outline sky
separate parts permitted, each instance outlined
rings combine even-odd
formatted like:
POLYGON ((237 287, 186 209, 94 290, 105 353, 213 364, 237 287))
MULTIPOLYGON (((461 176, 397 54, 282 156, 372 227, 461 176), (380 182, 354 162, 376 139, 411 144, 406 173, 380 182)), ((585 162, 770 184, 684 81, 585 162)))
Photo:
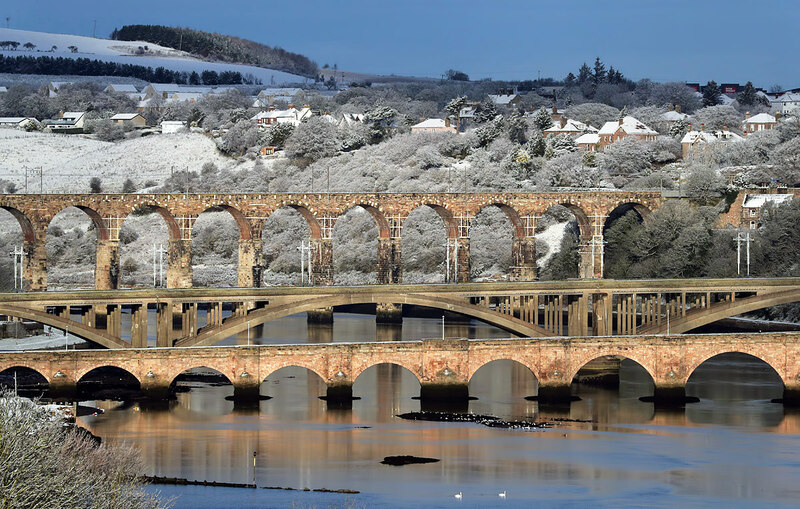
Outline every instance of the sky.
POLYGON ((4 25, 8 16, 10 28, 91 36, 96 19, 98 37, 107 37, 114 28, 127 24, 155 24, 181 26, 243 37, 305 55, 317 62, 356 72, 438 77, 451 68, 466 72, 471 79, 516 80, 544 77, 562 78, 598 57, 633 80, 705 82, 752 82, 759 87, 800 88, 800 36, 800 0, 609 0, 602 2, 595 0, 281 0, 190 0, 138 0, 131 2, 80 0, 5 0, 0 7, 0 22, 4 25))

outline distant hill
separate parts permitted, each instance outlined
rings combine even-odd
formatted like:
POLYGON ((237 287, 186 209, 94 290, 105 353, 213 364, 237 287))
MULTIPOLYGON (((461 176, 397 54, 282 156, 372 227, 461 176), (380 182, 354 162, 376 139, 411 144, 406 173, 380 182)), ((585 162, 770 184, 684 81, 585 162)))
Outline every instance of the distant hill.
POLYGON ((305 56, 287 51, 278 47, 272 47, 249 40, 236 37, 186 28, 170 27, 158 25, 126 25, 113 31, 111 35, 112 39, 123 41, 143 41, 175 49, 205 58, 221 61, 258 66, 312 78, 316 76, 318 69, 317 64, 305 56))

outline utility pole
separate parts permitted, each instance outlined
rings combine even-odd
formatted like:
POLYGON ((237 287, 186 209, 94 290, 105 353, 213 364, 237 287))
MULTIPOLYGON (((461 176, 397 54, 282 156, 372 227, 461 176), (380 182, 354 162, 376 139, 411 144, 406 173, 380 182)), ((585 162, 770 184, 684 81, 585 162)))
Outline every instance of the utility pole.
POLYGON ((300 286, 305 286, 306 274, 307 270, 307 277, 309 286, 312 286, 312 279, 311 242, 301 241, 301 246, 297 248, 300 252, 301 258, 301 279, 300 286), (306 256, 309 262, 306 265, 306 256))
POLYGON ((25 194, 28 194, 28 170, 27 166, 24 167, 25 177, 25 194))
POLYGON ((22 246, 14 246, 14 250, 13 253, 8 253, 13 256, 14 270, 14 292, 22 292, 24 287, 23 283, 24 281, 24 272, 23 268, 24 260, 23 261, 24 252, 22 246))
POLYGON ((93 20, 93 30, 92 37, 95 38, 96 36, 96 29, 97 19, 93 20))
POLYGON ((741 269, 742 245, 741 247, 742 242, 746 242, 746 276, 750 277, 750 243, 755 240, 751 238, 750 230, 743 235, 741 231, 737 233, 736 242, 737 240, 737 276, 741 276, 742 271, 741 269))

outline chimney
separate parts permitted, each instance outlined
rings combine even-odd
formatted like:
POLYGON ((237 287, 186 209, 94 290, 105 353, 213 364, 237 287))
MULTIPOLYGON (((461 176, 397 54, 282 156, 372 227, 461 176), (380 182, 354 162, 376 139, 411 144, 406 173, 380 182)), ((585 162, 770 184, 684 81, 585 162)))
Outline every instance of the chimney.
POLYGON ((749 111, 747 111, 746 114, 746 118, 749 118, 751 115, 749 111))
POLYGON ((274 105, 271 105, 268 107, 268 111, 273 111, 275 110, 275 106, 274 105))
POLYGON ((723 131, 727 131, 728 129, 728 128, 727 124, 724 124, 723 127, 723 131))
POLYGON ((675 111, 679 113, 681 112, 681 105, 675 105, 674 110, 675 111))
POLYGON ((704 131, 705 127, 705 124, 703 123, 701 123, 701 131, 704 131))
POLYGON ((449 116, 448 118, 445 118, 445 125, 446 127, 450 127, 451 125, 449 116))
POLYGON ((775 116, 776 120, 776 121, 780 119, 781 117, 781 112, 776 112, 775 116))
POLYGON ((668 108, 668 111, 673 111, 675 110, 675 106, 671 104, 670 104, 668 108))
POLYGON ((623 125, 623 122, 624 118, 622 117, 620 117, 618 121, 618 125, 621 126, 623 125))
POLYGON ((295 109, 295 105, 293 104, 289 104, 288 107, 288 109, 295 109))
POLYGON ((692 131, 692 125, 690 122, 688 125, 688 131, 692 131))

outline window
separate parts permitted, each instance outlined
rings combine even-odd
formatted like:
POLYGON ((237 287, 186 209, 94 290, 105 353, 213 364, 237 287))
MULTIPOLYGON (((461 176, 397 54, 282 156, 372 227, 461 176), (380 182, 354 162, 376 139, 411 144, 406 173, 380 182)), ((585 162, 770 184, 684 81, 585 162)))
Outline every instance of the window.
POLYGON ((753 230, 757 229, 757 222, 755 221, 750 221, 750 229, 753 230))
POLYGON ((751 209, 750 212, 750 217, 756 217, 756 211, 755 209, 751 209))

